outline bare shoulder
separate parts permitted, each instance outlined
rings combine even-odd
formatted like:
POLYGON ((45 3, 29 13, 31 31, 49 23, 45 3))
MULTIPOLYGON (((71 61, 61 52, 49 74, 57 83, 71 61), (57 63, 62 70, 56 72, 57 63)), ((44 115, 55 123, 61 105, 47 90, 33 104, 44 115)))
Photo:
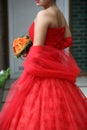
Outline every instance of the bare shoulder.
POLYGON ((42 10, 37 13, 37 17, 35 18, 46 18, 47 16, 47 11, 46 10, 42 10))
POLYGON ((63 13, 60 11, 62 23, 63 27, 65 24, 65 32, 64 37, 66 38, 67 37, 71 37, 72 35, 68 24, 63 13))
POLYGON ((61 20, 65 22, 65 17, 62 11, 59 9, 60 17, 61 15, 61 20))
POLYGON ((35 22, 34 36, 34 44, 32 45, 44 45, 46 37, 47 31, 49 24, 47 17, 47 15, 46 11, 43 11, 43 10, 39 12, 36 17, 35 22))
POLYGON ((48 12, 47 14, 46 10, 43 10, 39 11, 36 17, 35 22, 37 24, 44 26, 48 26, 49 22, 48 17, 48 12))

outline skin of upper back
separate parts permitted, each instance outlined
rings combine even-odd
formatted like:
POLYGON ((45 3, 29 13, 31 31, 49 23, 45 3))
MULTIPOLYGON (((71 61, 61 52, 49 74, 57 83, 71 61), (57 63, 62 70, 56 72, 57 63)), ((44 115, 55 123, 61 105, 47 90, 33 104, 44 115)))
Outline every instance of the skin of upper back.
POLYGON ((54 0, 43 0, 43 2, 39 2, 38 4, 36 3, 38 6, 42 6, 43 8, 43 10, 39 11, 37 14, 37 15, 34 20, 34 25, 35 23, 34 30, 34 41, 33 45, 36 46, 41 45, 39 46, 44 45, 45 41, 48 28, 52 28, 65 27, 65 34, 64 38, 65 37, 71 36, 71 33, 64 17, 62 13, 56 5, 55 6, 54 0))

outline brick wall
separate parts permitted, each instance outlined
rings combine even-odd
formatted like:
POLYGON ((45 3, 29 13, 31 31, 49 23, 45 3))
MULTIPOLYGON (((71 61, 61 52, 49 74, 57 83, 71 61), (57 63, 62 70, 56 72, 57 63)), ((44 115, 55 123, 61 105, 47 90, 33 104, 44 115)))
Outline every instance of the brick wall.
POLYGON ((73 40, 72 53, 74 56, 79 66, 82 70, 83 73, 87 73, 87 0, 72 0, 72 30, 73 40))

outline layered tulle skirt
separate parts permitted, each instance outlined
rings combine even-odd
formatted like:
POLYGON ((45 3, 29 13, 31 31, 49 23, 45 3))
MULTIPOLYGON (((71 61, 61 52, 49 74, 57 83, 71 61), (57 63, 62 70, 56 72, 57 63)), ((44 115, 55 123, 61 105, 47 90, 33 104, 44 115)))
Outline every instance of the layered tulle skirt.
POLYGON ((30 51, 26 58, 26 59, 23 64, 24 68, 24 70, 20 78, 13 83, 7 97, 4 105, 0 114, 0 130, 87 130, 87 102, 86 98, 79 88, 79 87, 76 86, 75 82, 76 78, 80 71, 72 56, 64 51, 60 50, 57 50, 50 47, 44 47, 34 46, 36 47, 31 47, 30 51))

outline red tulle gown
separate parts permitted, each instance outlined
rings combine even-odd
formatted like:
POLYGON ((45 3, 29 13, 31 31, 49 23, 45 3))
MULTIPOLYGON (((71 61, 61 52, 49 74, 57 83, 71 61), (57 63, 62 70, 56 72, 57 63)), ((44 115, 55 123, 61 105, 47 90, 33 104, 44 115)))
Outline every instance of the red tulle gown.
MULTIPOLYGON (((0 130, 87 130, 87 100, 86 98, 79 88, 75 85, 76 77, 80 74, 80 70, 71 54, 66 52, 64 49, 65 48, 72 45, 72 38, 70 37, 63 39, 65 29, 66 28, 62 27, 60 28, 48 28, 48 30, 46 38, 45 45, 41 46, 32 46, 24 62, 23 63, 24 70, 21 76, 13 83, 6 99, 6 101, 4 105, 0 114, 0 130)), ((33 42, 34 38, 34 28, 35 24, 33 22, 29 30, 29 34, 33 42)))

